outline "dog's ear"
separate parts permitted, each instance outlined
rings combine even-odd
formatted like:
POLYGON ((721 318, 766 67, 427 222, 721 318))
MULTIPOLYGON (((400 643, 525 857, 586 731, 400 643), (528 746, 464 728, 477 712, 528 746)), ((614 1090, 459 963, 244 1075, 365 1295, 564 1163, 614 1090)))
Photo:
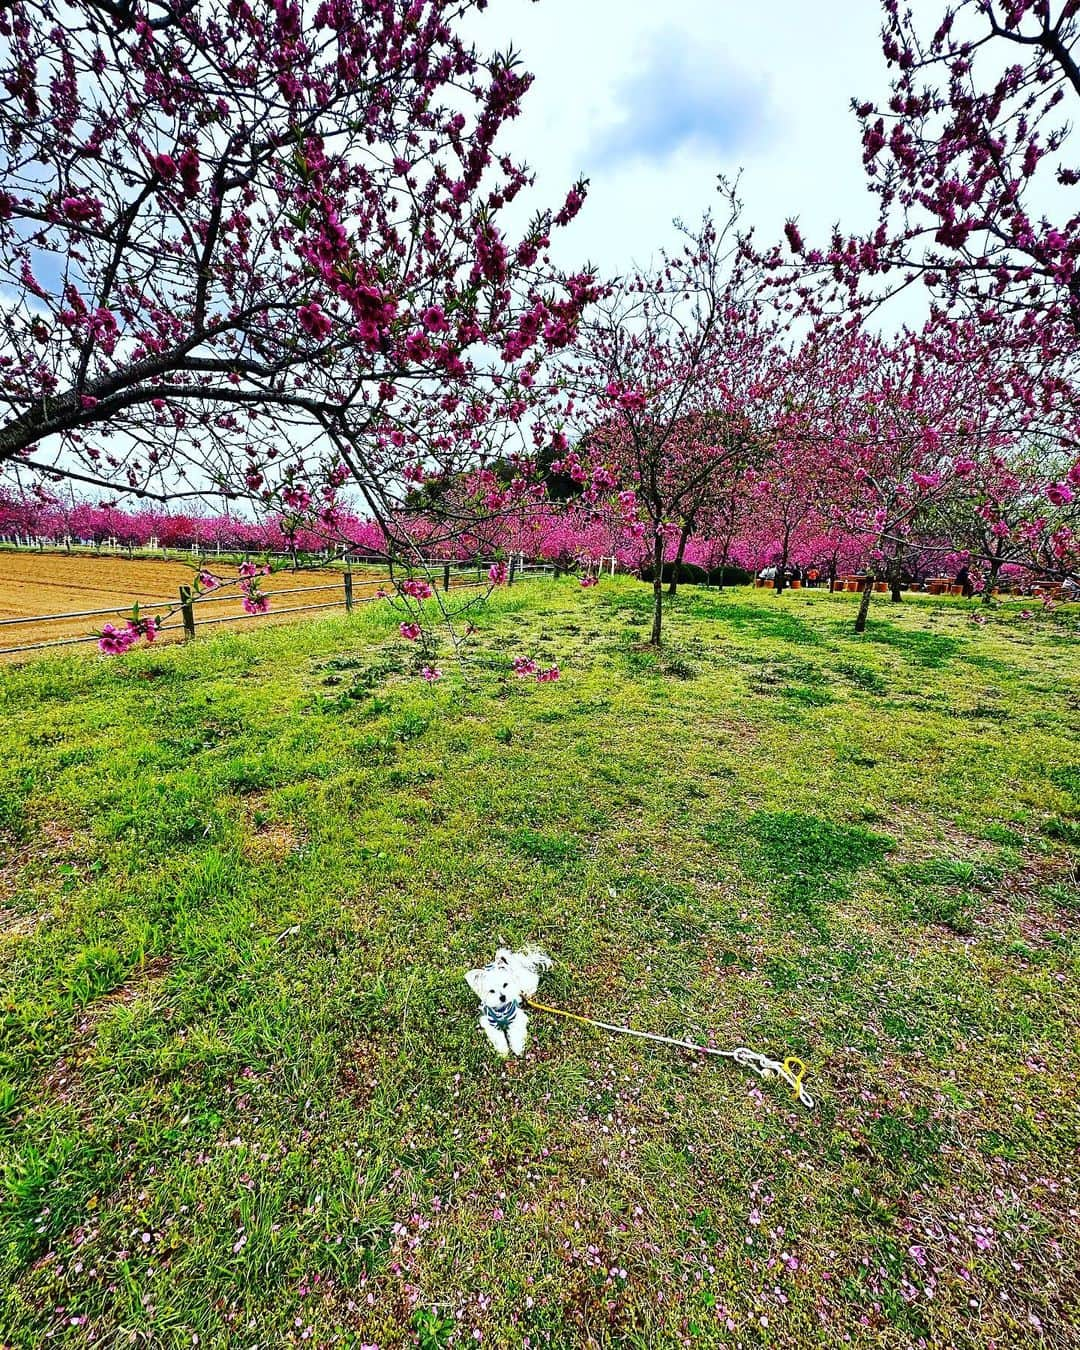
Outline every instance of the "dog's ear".
POLYGON ((473 969, 465 973, 465 979, 470 988, 478 997, 482 999, 482 995, 483 983, 486 972, 484 969, 473 969))

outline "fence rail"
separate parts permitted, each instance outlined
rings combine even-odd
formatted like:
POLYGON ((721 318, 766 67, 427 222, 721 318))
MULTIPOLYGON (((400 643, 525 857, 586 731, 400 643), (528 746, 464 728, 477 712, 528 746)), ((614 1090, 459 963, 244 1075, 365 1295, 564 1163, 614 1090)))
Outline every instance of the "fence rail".
POLYGON ((150 560, 189 559, 214 559, 253 555, 315 565, 351 558, 356 563, 381 561, 360 547, 347 551, 342 549, 302 550, 263 549, 250 544, 163 544, 154 537, 142 543, 125 543, 113 537, 99 540, 67 536, 31 535, 6 533, 0 535, 0 550, 36 553, 60 553, 73 556, 82 555, 150 560))
MULTIPOLYGON (((246 612, 199 619, 196 626, 195 611, 207 605, 227 602, 240 603, 237 594, 204 594, 196 597, 190 587, 182 586, 177 599, 138 601, 141 612, 165 609, 181 614, 181 622, 160 624, 156 633, 183 631, 186 641, 195 638, 197 628, 226 623, 241 622, 326 609, 343 609, 351 613, 355 604, 369 602, 379 598, 379 590, 391 583, 390 574, 380 578, 360 577, 359 584, 372 592, 358 595, 354 588, 357 578, 350 569, 342 573, 340 582, 265 591, 269 599, 337 591, 341 599, 299 604, 252 614, 246 612)), ((0 626, 19 625, 36 625, 98 617, 122 618, 133 606, 134 602, 106 608, 44 615, 0 618, 0 626)), ((472 589, 481 585, 484 572, 491 564, 487 561, 470 563, 426 565, 431 572, 442 568, 442 590, 472 589)), ((97 633, 41 641, 0 648, 0 657, 60 647, 96 643, 99 639, 97 633)), ((511 585, 516 579, 557 574, 558 569, 549 564, 519 564, 516 559, 511 562, 507 579, 511 585)))

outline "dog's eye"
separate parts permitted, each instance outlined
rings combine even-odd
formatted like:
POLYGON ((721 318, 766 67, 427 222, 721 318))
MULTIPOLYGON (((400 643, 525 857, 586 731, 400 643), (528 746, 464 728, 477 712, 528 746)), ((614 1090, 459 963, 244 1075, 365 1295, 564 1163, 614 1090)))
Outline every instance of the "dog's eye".
POLYGON ((503 991, 504 990, 508 987, 506 982, 504 982, 502 986, 503 991))

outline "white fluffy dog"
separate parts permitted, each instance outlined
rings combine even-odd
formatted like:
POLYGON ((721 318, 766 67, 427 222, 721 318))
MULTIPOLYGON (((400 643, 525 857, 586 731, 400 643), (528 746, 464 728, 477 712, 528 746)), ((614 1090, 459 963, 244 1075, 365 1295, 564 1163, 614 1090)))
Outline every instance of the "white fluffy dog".
POLYGON ((519 1056, 524 1052, 529 1019, 522 1007, 522 1001, 532 996, 537 990, 541 971, 551 967, 552 961, 542 950, 530 947, 518 953, 501 947, 488 967, 467 971, 465 980, 481 1001, 481 1009, 478 1022, 496 1053, 502 1057, 512 1053, 519 1056))

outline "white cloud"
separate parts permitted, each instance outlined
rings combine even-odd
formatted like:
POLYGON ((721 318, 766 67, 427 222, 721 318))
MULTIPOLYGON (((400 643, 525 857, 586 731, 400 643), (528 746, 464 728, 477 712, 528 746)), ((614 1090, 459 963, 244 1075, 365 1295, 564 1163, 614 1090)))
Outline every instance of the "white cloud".
POLYGON ((587 157, 600 168, 637 162, 662 163, 683 148, 695 147, 702 153, 723 156, 740 153, 768 137, 770 118, 767 88, 763 82, 749 82, 742 73, 729 67, 719 69, 708 53, 688 46, 678 29, 667 29, 642 46, 637 63, 616 85, 621 117, 588 148, 587 157))

